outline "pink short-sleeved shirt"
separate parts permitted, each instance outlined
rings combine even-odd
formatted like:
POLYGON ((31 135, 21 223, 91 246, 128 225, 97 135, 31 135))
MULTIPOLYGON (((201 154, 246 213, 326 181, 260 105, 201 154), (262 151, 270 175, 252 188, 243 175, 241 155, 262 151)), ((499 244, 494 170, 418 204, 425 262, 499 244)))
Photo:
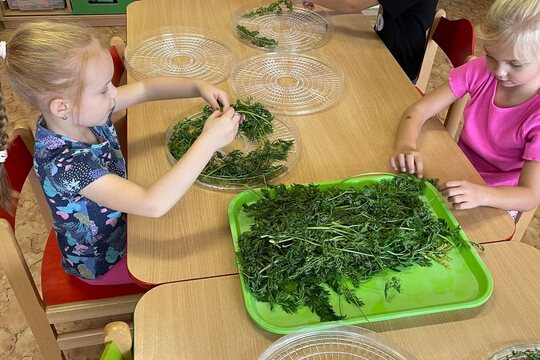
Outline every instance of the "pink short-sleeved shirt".
POLYGON ((459 146, 488 185, 493 186, 500 186, 505 185, 514 186, 518 184, 520 173, 524 165, 525 160, 540 161, 540 92, 523 103, 509 108, 500 108, 494 104, 497 81, 487 68, 485 57, 479 57, 457 68, 451 70, 449 78, 450 87, 456 97, 460 98, 468 93, 472 96, 464 111, 464 127, 459 140, 459 146))

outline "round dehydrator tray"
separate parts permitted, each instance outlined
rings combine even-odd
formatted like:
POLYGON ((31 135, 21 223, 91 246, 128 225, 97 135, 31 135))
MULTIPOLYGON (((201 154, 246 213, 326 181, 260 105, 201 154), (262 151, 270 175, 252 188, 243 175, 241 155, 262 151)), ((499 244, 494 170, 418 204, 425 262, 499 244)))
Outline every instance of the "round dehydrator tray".
POLYGON ((519 344, 513 345, 499 351, 491 356, 488 360, 528 360, 533 358, 526 355, 529 353, 534 351, 536 356, 540 355, 540 339, 539 341, 530 343, 519 344))
POLYGON ((302 7, 294 7, 292 11, 285 8, 281 14, 270 14, 248 18, 244 16, 257 8, 252 7, 242 7, 234 12, 232 24, 234 34, 240 41, 250 46, 263 49, 269 51, 298 51, 296 52, 308 51, 320 47, 330 38, 333 30, 330 18, 323 9, 317 6, 314 10, 309 10, 302 7), (274 45, 264 44, 255 44, 257 38, 263 37, 274 40, 278 43, 274 45), (256 37, 241 33, 238 26, 243 27, 250 31, 258 31, 256 37))
MULTIPOLYGON (((289 122, 285 122, 275 118, 272 121, 274 129, 273 132, 265 137, 272 142, 278 140, 295 140, 289 151, 287 159, 283 161, 278 161, 274 163, 278 168, 257 176, 247 177, 236 177, 214 176, 203 170, 195 183, 217 190, 244 190, 248 187, 254 187, 263 186, 281 177, 294 167, 299 158, 300 150, 300 138, 299 131, 289 122)), ((253 143, 239 132, 232 143, 217 151, 223 154, 227 154, 232 151, 237 149, 245 154, 249 153, 257 148, 257 143, 253 143)), ((202 113, 197 113, 179 121, 175 121, 170 125, 166 135, 167 156, 172 165, 177 161, 171 153, 168 146, 173 129, 179 122, 188 121, 199 117, 202 113)))
POLYGON ((270 53, 249 58, 234 66, 231 78, 233 90, 239 98, 251 97, 255 100, 271 108, 273 113, 291 115, 303 115, 318 112, 336 103, 342 96, 344 83, 343 72, 339 67, 328 64, 315 57, 302 54, 280 53, 270 53))
POLYGON ((212 84, 216 84, 226 79, 231 71, 233 60, 232 54, 229 48, 215 39, 204 33, 186 32, 174 32, 168 29, 164 32, 152 35, 141 40, 132 47, 128 46, 126 50, 126 60, 128 71, 133 78, 137 80, 145 78, 162 76, 171 77, 182 77, 207 81, 212 84))
POLYGON ((287 335, 276 341, 260 356, 258 360, 321 360, 325 359, 340 360, 411 360, 415 359, 404 350, 380 335, 362 328, 350 326, 343 326, 326 329, 314 330, 309 329, 287 335))

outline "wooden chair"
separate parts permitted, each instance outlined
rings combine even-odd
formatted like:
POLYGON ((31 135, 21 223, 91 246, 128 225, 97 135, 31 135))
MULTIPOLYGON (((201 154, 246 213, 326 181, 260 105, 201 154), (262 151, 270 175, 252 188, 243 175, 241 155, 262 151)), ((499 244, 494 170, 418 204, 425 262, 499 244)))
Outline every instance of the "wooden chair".
POLYGON ((105 326, 103 332, 105 348, 100 360, 133 360, 131 349, 132 349, 132 338, 129 324, 119 321, 109 323, 105 326))
POLYGON ((534 209, 526 212, 519 213, 516 219, 515 226, 515 230, 513 235, 511 239, 517 241, 521 241, 535 214, 538 209, 538 207, 534 209))
MULTIPOLYGON (((467 19, 447 20, 445 10, 439 9, 435 15, 433 23, 428 33, 428 38, 424 57, 416 84, 417 89, 422 93, 425 93, 432 69, 435 56, 439 47, 449 59, 453 67, 457 67, 474 58, 474 28, 471 22, 467 19)), ((458 132, 462 120, 464 108, 470 96, 465 96, 452 104, 449 108, 443 124, 456 140, 460 137, 458 132)))
MULTIPOLYGON (((40 295, 15 235, 15 216, 0 209, 0 265, 10 283, 37 343, 45 359, 65 359, 63 350, 99 344, 103 343, 102 328, 60 333, 55 329, 57 324, 75 321, 101 318, 124 314, 132 314, 139 299, 146 290, 134 284, 107 286, 94 286, 87 284, 64 272, 61 265, 61 257, 54 230, 49 234, 43 255, 41 277, 43 297, 40 295)), ((42 198, 41 206, 45 205, 41 187, 33 170, 33 156, 32 152, 34 139, 31 130, 26 126, 15 128, 14 137, 8 150, 8 158, 5 165, 12 188, 19 193, 28 177, 37 198, 42 198)), ((47 212, 42 208, 42 213, 47 212)))
POLYGON ((474 55, 475 38, 473 25, 469 20, 465 19, 450 20, 446 18, 446 13, 443 9, 439 9, 436 13, 431 27, 428 33, 425 53, 416 85, 419 90, 425 93, 428 81, 429 80, 438 47, 443 51, 450 61, 453 67, 457 67, 465 63, 468 57, 474 55))

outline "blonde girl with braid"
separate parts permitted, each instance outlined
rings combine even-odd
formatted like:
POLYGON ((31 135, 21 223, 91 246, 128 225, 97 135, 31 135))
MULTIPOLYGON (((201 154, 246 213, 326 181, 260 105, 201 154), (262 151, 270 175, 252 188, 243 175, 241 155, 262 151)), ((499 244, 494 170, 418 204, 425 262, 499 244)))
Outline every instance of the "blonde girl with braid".
POLYGON ((389 162, 394 170, 423 176, 424 163, 417 141, 425 121, 449 106, 452 102, 468 93, 471 97, 464 111, 464 124, 459 141, 459 146, 485 181, 485 184, 476 184, 460 179, 445 182, 439 188, 455 209, 467 209, 483 206, 509 210, 513 216, 518 211, 529 211, 540 204, 540 0, 495 0, 488 12, 485 20, 479 27, 479 37, 483 39, 486 55, 472 60, 460 67, 451 70, 448 81, 405 110, 397 132, 394 151, 389 162))
MULTIPOLYGON (((5 77, 9 84, 20 97, 41 112, 36 124, 36 142, 34 154, 34 167, 42 185, 54 219, 54 225, 65 271, 88 283, 98 285, 111 285, 131 282, 126 265, 126 213, 142 216, 159 217, 168 212, 182 197, 196 179, 216 150, 234 140, 241 118, 230 106, 227 93, 202 81, 174 78, 157 78, 147 79, 116 88, 111 82, 113 75, 113 62, 109 53, 97 41, 90 28, 79 25, 41 21, 21 25, 5 45, 5 77), (126 166, 111 117, 112 113, 146 101, 198 97, 202 97, 215 111, 207 120, 202 133, 182 159, 152 184, 145 188, 126 179, 126 166)), ((5 135, 1 134, 0 140, 5 143, 5 135)), ((10 191, 4 187, 2 193, 10 191)))

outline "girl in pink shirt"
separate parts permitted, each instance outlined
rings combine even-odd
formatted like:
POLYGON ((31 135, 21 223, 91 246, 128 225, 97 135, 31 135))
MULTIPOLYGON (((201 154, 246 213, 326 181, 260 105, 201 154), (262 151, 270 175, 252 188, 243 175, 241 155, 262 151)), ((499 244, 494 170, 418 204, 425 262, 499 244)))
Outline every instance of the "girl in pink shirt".
POLYGON ((507 210, 528 211, 538 206, 540 202, 540 0, 496 0, 488 12, 486 20, 479 28, 479 36, 484 39, 486 56, 475 59, 460 67, 452 70, 448 81, 405 110, 399 125, 394 150, 390 162, 394 170, 423 176, 423 157, 417 146, 417 140, 424 122, 467 93, 472 96, 464 112, 464 125, 459 142, 459 146, 484 179, 487 185, 474 184, 464 180, 448 181, 440 186, 441 191, 455 209, 467 209, 479 206, 488 206, 507 210))

